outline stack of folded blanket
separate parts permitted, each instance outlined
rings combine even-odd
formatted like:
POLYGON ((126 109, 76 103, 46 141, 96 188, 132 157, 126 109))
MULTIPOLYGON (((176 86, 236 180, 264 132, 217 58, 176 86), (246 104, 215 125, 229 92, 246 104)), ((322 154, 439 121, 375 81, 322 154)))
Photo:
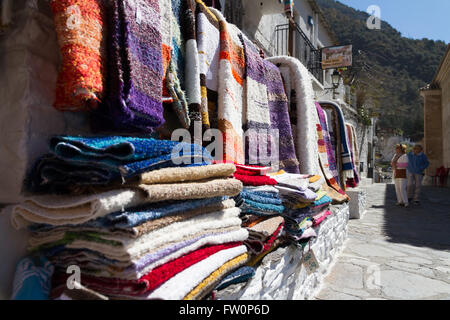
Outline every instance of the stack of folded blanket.
POLYGON ((216 287, 223 278, 247 262, 249 255, 244 241, 248 240, 249 231, 241 226, 240 210, 232 199, 242 191, 243 183, 232 177, 236 169, 234 164, 211 164, 211 154, 200 146, 147 138, 117 137, 106 137, 96 138, 59 136, 50 140, 50 154, 40 160, 33 169, 29 185, 40 191, 61 189, 68 193, 73 186, 90 186, 92 191, 99 187, 100 192, 89 194, 61 194, 43 194, 30 196, 22 203, 13 207, 12 224, 17 228, 27 227, 31 233, 30 251, 44 255, 55 265, 51 296, 58 297, 67 289, 68 267, 74 264, 81 269, 81 285, 106 297, 126 299, 201 299, 216 287), (102 188, 112 186, 116 188, 106 191, 102 188))
POLYGON ((49 145, 50 153, 43 156, 37 161, 31 171, 27 184, 29 191, 36 192, 72 193, 78 189, 86 189, 86 187, 94 187, 114 189, 125 181, 131 180, 144 172, 170 167, 207 164, 211 162, 211 155, 198 145, 146 138, 114 136, 91 137, 56 136, 51 139, 49 145))
POLYGON ((282 198, 285 209, 282 215, 285 220, 285 229, 287 238, 292 243, 296 244, 308 242, 310 238, 317 236, 314 229, 330 214, 329 206, 333 201, 328 195, 329 190, 323 177, 316 175, 312 175, 292 174, 281 171, 270 175, 277 183, 274 187, 279 190, 280 196, 282 198))
POLYGON ((233 176, 244 183, 243 191, 235 199, 236 203, 240 206, 241 212, 242 226, 248 230, 249 234, 248 239, 244 242, 248 247, 250 258, 248 265, 253 266, 257 264, 266 254, 275 249, 283 243, 283 238, 284 220, 281 215, 285 210, 277 188, 273 187, 278 183, 267 174, 271 168, 258 166, 236 164, 236 171, 233 176))
POLYGON ((248 251, 249 259, 247 263, 225 277, 214 289, 211 295, 214 299, 214 293, 224 289, 231 285, 249 281, 255 274, 255 269, 264 256, 285 243, 284 236, 284 219, 281 215, 285 209, 279 196, 279 191, 273 186, 278 183, 268 175, 272 167, 265 167, 252 165, 234 164, 237 169, 233 176, 242 182, 244 186, 240 194, 234 197, 234 201, 241 211, 240 217, 242 222, 241 226, 248 232, 248 237, 244 242, 248 251))

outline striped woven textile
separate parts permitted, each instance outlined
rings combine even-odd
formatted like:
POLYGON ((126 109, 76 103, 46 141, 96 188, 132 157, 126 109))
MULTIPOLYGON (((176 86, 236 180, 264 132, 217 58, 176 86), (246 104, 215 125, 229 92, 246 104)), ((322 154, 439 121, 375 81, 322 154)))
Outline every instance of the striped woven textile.
POLYGON ((333 145, 331 141, 330 133, 328 129, 329 127, 329 122, 327 118, 327 115, 320 105, 317 101, 315 104, 317 110, 322 131, 324 144, 325 145, 328 161, 328 168, 335 180, 339 183, 339 173, 337 169, 337 165, 336 160, 334 154, 334 150, 333 145))
POLYGON ((332 117, 332 121, 335 121, 333 129, 335 138, 334 138, 337 151, 336 150, 337 159, 336 159, 339 164, 340 172, 340 177, 341 187, 345 189, 345 182, 350 178, 354 178, 353 165, 348 142, 348 136, 346 132, 345 123, 345 119, 341 109, 337 105, 329 103, 321 103, 321 107, 329 113, 332 117))
POLYGON ((181 19, 180 15, 183 10, 184 1, 179 0, 159 0, 161 11, 162 43, 163 73, 163 101, 172 107, 182 127, 188 129, 190 124, 190 120, 188 116, 188 107, 185 94, 183 89, 185 49, 180 27, 181 19))
POLYGON ((210 8, 219 22, 219 29, 220 33, 218 81, 218 129, 223 133, 223 161, 230 162, 244 163, 243 137, 242 122, 243 98, 243 81, 245 70, 245 63, 244 50, 241 42, 239 38, 240 31, 236 26, 227 23, 225 19, 218 10, 210 8))
MULTIPOLYGON (((287 92, 291 93, 291 90, 295 90, 295 97, 296 123, 292 124, 295 128, 294 138, 297 158, 299 162, 299 168, 301 173, 306 174, 318 174, 320 171, 320 165, 318 160, 317 135, 316 125, 317 112, 314 103, 314 91, 312 87, 311 77, 306 67, 297 59, 286 56, 279 56, 265 59, 276 64, 283 77, 286 81, 287 92)), ((279 119, 280 123, 289 122, 289 115, 283 116, 283 120, 279 119)), ((285 141, 281 140, 282 133, 280 131, 280 157, 282 153, 281 147, 285 141)))
POLYGON ((219 21, 213 12, 200 0, 196 0, 196 12, 198 51, 201 94, 201 118, 203 131, 211 127, 217 128, 217 111, 218 89, 219 61, 219 52, 220 40, 219 21))
POLYGON ((359 164, 359 160, 357 160, 357 156, 358 150, 357 145, 356 134, 352 125, 351 125, 347 123, 345 124, 348 140, 348 144, 353 167, 353 177, 348 178, 346 182, 346 186, 348 187, 355 188, 359 183, 359 176, 358 172, 359 164))
POLYGON ((277 169, 284 170, 289 173, 300 173, 299 168, 299 161, 298 161, 294 144, 294 139, 289 114, 288 101, 280 72, 277 66, 268 61, 265 61, 266 79, 269 101, 271 129, 276 129, 279 133, 279 165, 277 169))
POLYGON ((136 1, 128 0, 120 1, 116 0, 111 3, 110 27, 109 82, 109 94, 107 103, 96 115, 94 123, 101 129, 116 129, 126 132, 150 132, 164 123, 162 100, 163 66, 162 49, 161 20, 159 2, 140 0, 136 1))
POLYGON ((270 124, 270 115, 268 95, 265 77, 265 67, 264 60, 260 57, 258 48, 246 37, 241 34, 240 38, 244 48, 245 60, 244 95, 243 114, 243 129, 246 130, 245 145, 245 162, 251 164, 267 165, 266 159, 261 158, 260 150, 266 147, 260 144, 265 142, 268 143, 270 124))
POLYGON ((57 110, 66 111, 83 111, 97 108, 99 100, 103 98, 105 62, 105 36, 106 31, 104 9, 101 0, 54 0, 50 3, 53 14, 55 27, 62 56, 62 65, 58 76, 54 106, 57 110))
POLYGON ((328 132, 323 129, 326 125, 325 115, 319 103, 315 103, 318 112, 319 118, 320 123, 316 123, 317 129, 318 143, 319 159, 324 176, 330 186, 338 192, 344 195, 346 193, 342 190, 337 181, 336 178, 339 174, 337 172, 334 158, 330 149, 331 147, 328 132), (331 170, 330 159, 332 160, 334 171, 331 170), (321 126, 323 122, 324 126, 321 126))

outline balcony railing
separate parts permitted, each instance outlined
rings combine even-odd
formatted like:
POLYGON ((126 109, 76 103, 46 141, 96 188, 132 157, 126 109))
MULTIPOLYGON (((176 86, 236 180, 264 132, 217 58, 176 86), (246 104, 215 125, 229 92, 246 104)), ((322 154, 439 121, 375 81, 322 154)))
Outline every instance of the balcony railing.
POLYGON ((278 25, 275 29, 276 53, 278 55, 291 55, 300 60, 320 83, 324 84, 323 73, 321 66, 321 51, 316 49, 305 34, 296 23, 292 25, 294 29, 293 42, 291 45, 292 55, 289 51, 290 44, 289 41, 289 24, 278 25))

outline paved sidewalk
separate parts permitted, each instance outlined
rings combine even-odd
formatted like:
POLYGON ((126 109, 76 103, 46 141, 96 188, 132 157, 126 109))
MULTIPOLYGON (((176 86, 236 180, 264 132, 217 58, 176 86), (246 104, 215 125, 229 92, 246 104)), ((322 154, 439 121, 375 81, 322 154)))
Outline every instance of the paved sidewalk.
POLYGON ((395 207, 395 190, 393 184, 375 184, 365 188, 367 192, 367 211, 362 220, 349 220, 349 232, 346 246, 329 275, 325 280, 316 299, 331 300, 366 299, 450 299, 450 189, 424 187, 422 205, 408 208, 395 207))

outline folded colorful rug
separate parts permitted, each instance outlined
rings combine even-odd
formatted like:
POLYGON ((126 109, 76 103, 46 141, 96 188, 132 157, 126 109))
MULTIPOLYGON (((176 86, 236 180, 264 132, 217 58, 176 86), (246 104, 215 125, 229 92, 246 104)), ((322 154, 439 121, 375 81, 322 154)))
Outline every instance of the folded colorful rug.
POLYGON ((132 265, 119 274, 121 278, 129 278, 134 279, 138 278, 144 274, 165 263, 168 261, 175 259, 185 254, 196 250, 205 245, 211 245, 227 243, 228 242, 243 241, 248 238, 248 233, 245 229, 239 228, 235 228, 234 230, 222 232, 221 230, 216 230, 210 233, 194 238, 185 240, 170 246, 151 254, 145 256, 138 260, 134 261, 132 265))
POLYGON ((215 197, 193 200, 165 202, 155 204, 145 205, 130 209, 126 209, 108 214, 106 216, 95 219, 79 225, 67 225, 55 226, 43 224, 34 224, 29 226, 29 230, 34 233, 44 233, 52 231, 69 231, 73 229, 91 231, 112 231, 110 232, 119 231, 130 233, 130 237, 138 237, 154 223, 159 223, 158 221, 166 217, 177 216, 182 216, 183 213, 188 214, 199 211, 207 213, 224 209, 234 207, 234 202, 230 199, 227 200, 226 197, 215 197))
POLYGON ((287 187, 300 190, 303 191, 307 189, 309 185, 309 180, 310 176, 308 175, 294 174, 288 173, 282 170, 274 174, 270 174, 270 178, 271 177, 276 180, 278 185, 287 187))
POLYGON ((213 165, 189 167, 182 167, 168 168, 147 172, 140 175, 140 182, 143 184, 153 184, 168 183, 190 181, 196 181, 210 178, 227 177, 232 176, 236 169, 233 164, 213 164, 213 165))
POLYGON ((202 299, 209 294, 220 281, 229 273, 238 268, 246 263, 249 257, 247 253, 241 255, 228 261, 218 268, 199 284, 190 292, 184 297, 184 300, 198 300, 202 299))
POLYGON ((317 194, 308 188, 304 190, 295 189, 288 187, 277 185, 276 188, 278 189, 280 193, 280 197, 284 199, 292 199, 295 201, 299 202, 308 203, 313 201, 317 198, 317 194))
POLYGON ((263 193, 251 192, 244 189, 240 194, 240 196, 244 199, 246 199, 254 201, 261 203, 280 205, 282 204, 282 200, 280 198, 270 195, 272 194, 267 193, 263 193))
MULTIPOLYGON (((155 237, 163 234, 162 230, 171 230, 177 226, 181 226, 190 227, 195 234, 196 230, 192 225, 196 222, 203 223, 204 230, 209 228, 209 225, 206 223, 215 217, 221 217, 229 220, 219 221, 214 221, 225 225, 220 227, 227 227, 229 222, 232 226, 238 220, 230 218, 238 216, 240 212, 239 209, 233 206, 233 207, 217 211, 209 212, 201 212, 200 214, 196 214, 188 219, 181 220, 165 226, 161 228, 155 229, 138 237, 134 237, 122 232, 109 232, 103 229, 101 232, 91 231, 83 231, 77 228, 72 228, 66 231, 60 230, 53 232, 42 232, 38 234, 33 233, 30 242, 33 247, 45 244, 50 244, 54 246, 54 242, 61 240, 65 245, 75 242, 77 239, 102 243, 114 243, 114 246, 121 246, 125 248, 132 247, 143 242, 147 238, 151 236, 155 237)), ((153 221, 158 223, 158 220, 153 221)))
POLYGON ((68 233, 61 241, 45 244, 49 247, 59 245, 65 245, 66 248, 75 249, 88 249, 99 252, 109 259, 114 259, 124 261, 129 261, 157 251, 185 240, 193 239, 203 235, 209 234, 218 230, 225 231, 236 230, 240 228, 241 221, 238 217, 239 213, 239 208, 233 208, 196 217, 186 221, 178 222, 143 235, 137 239, 128 239, 130 238, 104 234, 68 233))
POLYGON ((148 202, 157 202, 169 200, 201 199, 207 197, 230 196, 237 196, 242 190, 243 186, 241 181, 231 178, 211 179, 202 181, 182 183, 164 184, 154 184, 150 185, 146 184, 140 184, 139 188, 145 192, 147 197, 148 202))
POLYGON ((205 246, 215 245, 233 242, 240 242, 245 241, 248 237, 248 231, 237 226, 232 228, 218 228, 199 235, 189 236, 185 237, 178 242, 164 246, 155 251, 130 260, 129 257, 124 260, 113 260, 105 257, 101 253, 84 249, 79 250, 71 249, 66 249, 52 256, 52 260, 56 265, 60 265, 65 269, 72 264, 83 265, 83 273, 95 276, 133 280, 137 280, 154 269, 162 265, 205 246))
POLYGON ((187 298, 195 294, 194 290, 202 289, 197 287, 205 280, 211 280, 209 278, 214 272, 233 259, 238 258, 245 260, 247 259, 247 250, 245 246, 240 246, 229 249, 222 250, 195 264, 179 273, 167 281, 150 294, 140 297, 144 299, 153 299, 176 300, 187 298))
POLYGON ((246 282, 250 279, 255 275, 255 269, 249 266, 244 266, 239 268, 235 271, 226 276, 216 287, 214 290, 218 290, 219 291, 224 289, 231 285, 246 282))
POLYGON ((278 216, 272 218, 266 219, 252 226, 246 227, 249 232, 249 239, 256 239, 258 240, 265 241, 274 234, 279 227, 284 221, 283 217, 278 216))
POLYGON ((128 0, 120 1, 111 1, 110 35, 109 76, 109 95, 106 104, 95 114, 96 118, 94 123, 100 128, 119 129, 123 131, 138 131, 149 132, 163 124, 162 88, 163 78, 163 71, 161 21, 159 1, 128 0))
POLYGON ((299 209, 304 208, 310 206, 314 207, 315 206, 320 205, 324 203, 330 203, 332 199, 327 196, 327 192, 323 190, 319 190, 316 194, 317 194, 317 198, 312 202, 308 203, 298 203, 291 207, 291 208, 295 209, 299 209))
POLYGON ((240 215, 241 221, 242 219, 242 225, 240 225, 244 228, 249 228, 267 219, 267 217, 261 217, 250 214, 242 214, 244 215, 240 215))
POLYGON ((266 175, 256 176, 243 175, 236 172, 233 174, 234 178, 239 180, 246 186, 260 186, 271 185, 275 185, 277 184, 276 180, 273 179, 266 175))
POLYGON ((312 217, 313 223, 313 227, 317 227, 319 225, 325 220, 327 216, 331 215, 333 213, 329 210, 326 210, 321 213, 312 217))
POLYGON ((283 221, 279 224, 278 225, 274 232, 265 239, 263 240, 253 237, 251 237, 249 232, 249 239, 247 239, 244 243, 247 247, 249 251, 250 252, 254 255, 259 255, 264 252, 270 250, 270 249, 273 245, 275 241, 280 235, 283 230, 284 226, 284 218, 283 221))
POLYGON ((265 175, 271 171, 272 169, 271 167, 263 166, 250 165, 240 164, 235 164, 236 168, 238 169, 245 170, 245 174, 250 175, 265 175))
MULTIPOLYGON (((177 213, 168 213, 166 210, 167 215, 163 217, 149 220, 139 225, 132 227, 119 228, 112 225, 101 227, 93 227, 93 224, 89 222, 79 225, 72 225, 41 227, 35 227, 33 232, 31 234, 30 245, 34 246, 39 245, 37 242, 31 243, 32 240, 50 238, 65 232, 72 231, 116 235, 122 237, 127 237, 136 239, 144 234, 171 224, 177 222, 185 221, 191 218, 204 214, 220 211, 234 207, 234 202, 232 199, 228 199, 221 202, 217 202, 190 210, 185 210, 181 208, 179 202, 177 213)), ((122 223, 124 222, 113 221, 118 223, 122 223)), ((126 220, 128 218, 122 218, 126 220)))
POLYGON ((334 204, 339 204, 350 200, 350 199, 347 194, 342 194, 338 192, 333 188, 330 187, 326 184, 325 184, 321 186, 322 190, 326 191, 328 196, 332 199, 334 204))
POLYGON ((282 215, 285 220, 292 224, 298 224, 302 222, 305 218, 310 218, 322 212, 329 207, 330 201, 329 203, 328 201, 324 203, 316 206, 309 206, 305 208, 297 209, 292 209, 288 207, 287 207, 285 211, 282 215))
POLYGON ((286 220, 285 227, 286 233, 299 236, 303 234, 304 231, 313 226, 313 222, 311 218, 307 217, 306 217, 299 223, 298 223, 294 220, 286 220))
POLYGON ((55 27, 62 56, 62 66, 58 76, 54 106, 57 110, 66 111, 83 111, 98 107, 98 103, 103 97, 106 54, 105 50, 106 40, 106 32, 105 9, 101 0, 52 0, 50 4, 53 14, 55 27))
MULTIPOLYGON (((134 299, 151 300, 155 299, 162 300, 199 299, 211 291, 218 282, 229 272, 247 262, 248 256, 246 247, 244 245, 233 248, 222 250, 195 264, 177 274, 164 283, 151 293, 132 297, 134 299)), ((115 297, 125 297, 130 298, 130 296, 120 294, 115 297)))
POLYGON ((278 189, 272 186, 268 185, 264 185, 260 186, 245 186, 244 188, 245 190, 250 192, 257 193, 263 196, 272 196, 276 198, 277 198, 279 193, 278 189))
POLYGON ((279 205, 263 203, 250 200, 251 199, 244 199, 243 203, 240 207, 242 214, 253 214, 259 216, 270 216, 277 215, 282 214, 285 208, 283 205, 279 205))
POLYGON ((312 181, 310 177, 310 182, 308 186, 308 188, 315 192, 319 191, 321 187, 325 182, 325 180, 322 176, 318 176, 317 175, 318 179, 314 181, 312 181))
POLYGON ((14 228, 19 229, 24 227, 32 223, 37 223, 53 225, 81 224, 93 219, 104 216, 110 213, 120 211, 125 208, 134 207, 145 203, 146 199, 145 194, 138 190, 123 189, 104 193, 86 196, 68 196, 46 195, 32 197, 19 204, 12 207, 11 222, 14 228))
POLYGON ((207 150, 198 145, 166 140, 158 140, 150 138, 123 137, 119 136, 91 137, 57 136, 50 139, 50 150, 56 157, 45 156, 36 162, 31 171, 28 183, 28 188, 34 191, 51 188, 55 189, 69 185, 105 185, 126 179, 130 179, 141 173, 163 168, 206 164, 213 159, 207 150))
MULTIPOLYGON (((243 244, 239 242, 225 244, 206 246, 170 261, 154 269, 137 280, 129 280, 114 278, 95 277, 87 275, 83 275, 81 279, 83 285, 106 295, 123 294, 134 296, 148 293, 156 289, 162 284, 182 271, 199 262, 220 251, 236 247, 243 244)), ((57 274, 58 282, 66 282, 68 274, 57 274)))

